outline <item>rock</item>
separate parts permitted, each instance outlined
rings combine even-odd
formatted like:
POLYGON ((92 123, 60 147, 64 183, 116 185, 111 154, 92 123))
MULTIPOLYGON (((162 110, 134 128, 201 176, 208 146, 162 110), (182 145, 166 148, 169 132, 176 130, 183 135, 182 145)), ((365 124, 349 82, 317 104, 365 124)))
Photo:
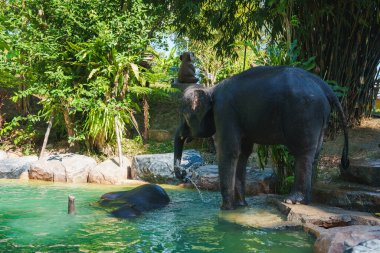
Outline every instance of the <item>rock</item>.
MULTIPOLYGON (((265 194, 269 193, 273 193, 275 180, 274 179, 274 174, 273 170, 269 168, 265 168, 264 170, 247 168, 246 183, 246 194, 251 195, 265 194)), ((214 190, 220 190, 219 184, 218 165, 206 165, 200 167, 194 171, 193 170, 192 179, 197 186, 201 189, 214 190)))
POLYGON ((219 212, 219 219, 232 223, 238 224, 246 227, 250 227, 272 229, 298 228, 302 229, 302 225, 291 222, 286 221, 286 217, 277 210, 274 206, 267 203, 267 195, 256 196, 247 198, 248 206, 244 208, 240 208, 233 210, 219 212))
POLYGON ((345 250, 344 253, 371 253, 380 252, 380 240, 378 239, 372 239, 374 240, 369 240, 361 243, 356 246, 350 248, 345 250))
POLYGON ((216 165, 205 165, 200 167, 195 171, 193 171, 192 176, 191 175, 192 180, 197 186, 198 188, 208 190, 212 190, 214 191, 219 190, 219 181, 218 166, 216 165))
MULTIPOLYGON (((161 154, 139 155, 134 157, 132 161, 132 178, 139 179, 154 183, 166 183, 171 181, 176 180, 174 173, 173 163, 174 161, 174 153, 167 153, 165 154, 161 154)), ((204 163, 203 159, 198 151, 192 150, 185 150, 182 156, 181 165, 184 169, 188 171, 196 169, 204 163)))
POLYGON ((357 182, 372 186, 380 187, 380 159, 371 159, 367 158, 369 159, 364 159, 352 160, 348 169, 347 170, 341 169, 341 176, 345 179, 350 180, 354 182, 357 182))
POLYGON ((88 179, 89 172, 92 168, 96 166, 96 162, 93 158, 82 155, 74 154, 60 154, 58 155, 52 155, 31 164, 29 171, 29 178, 32 179, 57 182, 80 183, 86 183, 88 179))
POLYGON ((26 181, 30 180, 29 179, 29 175, 28 171, 25 171, 21 173, 19 177, 19 180, 26 181))
POLYGON ((341 208, 325 206, 316 204, 302 205, 298 204, 296 205, 283 203, 282 201, 277 199, 273 199, 273 203, 276 204, 280 211, 287 215, 287 220, 289 221, 303 223, 309 223, 320 227, 327 228, 331 228, 340 226, 361 225, 380 226, 380 219, 373 216, 368 213, 341 209, 341 208))
POLYGON ((276 180, 275 177, 274 171, 270 168, 264 168, 263 170, 261 169, 247 169, 246 182, 246 194, 254 195, 265 194, 274 193, 276 180))
POLYGON ((321 234, 317 239, 314 246, 314 253, 336 253, 361 252, 370 252, 374 253, 380 251, 373 250, 369 250, 368 246, 373 247, 379 249, 380 230, 380 226, 374 226, 357 225, 353 226, 343 227, 338 227, 327 229, 321 233, 321 234), (367 251, 359 251, 364 249, 367 248, 367 251), (359 250, 355 252, 355 247, 359 247, 356 250, 359 250), (375 242, 374 239, 378 239, 375 242))
POLYGON ((8 158, 1 160, 0 161, 0 178, 18 179, 22 173, 28 170, 32 162, 36 161, 38 160, 37 156, 24 156, 26 157, 12 158, 8 158))
POLYGON ((169 131, 165 130, 156 130, 152 129, 154 130, 149 130, 149 138, 150 140, 159 141, 168 141, 172 139, 172 137, 169 131))
POLYGON ((8 155, 5 151, 1 150, 0 151, 0 160, 2 160, 8 158, 8 155))
POLYGON ((88 183, 111 184, 122 184, 126 182, 128 178, 128 170, 131 166, 131 159, 127 158, 128 157, 123 157, 123 168, 121 169, 119 165, 119 157, 107 160, 99 164, 90 170, 88 178, 88 183))
POLYGON ((362 211, 369 212, 378 212, 380 209, 380 193, 376 187, 370 187, 348 182, 334 182, 329 184, 319 183, 315 184, 313 188, 313 201, 319 203, 339 207, 346 209, 362 211))

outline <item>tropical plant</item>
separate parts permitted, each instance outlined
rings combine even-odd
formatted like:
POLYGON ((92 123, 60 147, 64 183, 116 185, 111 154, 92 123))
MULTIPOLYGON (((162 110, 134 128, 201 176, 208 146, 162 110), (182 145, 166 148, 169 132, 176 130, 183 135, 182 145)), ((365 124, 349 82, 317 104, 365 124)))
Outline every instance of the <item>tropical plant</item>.
POLYGON ((165 15, 157 8, 140 0, 136 1, 83 1, 34 0, 30 1, 15 0, 1 2, 1 13, 0 17, 2 28, 0 35, 0 73, 3 87, 12 83, 21 86, 15 96, 15 100, 27 102, 30 96, 38 97, 43 109, 39 115, 46 119, 54 117, 54 126, 64 125, 69 140, 73 143, 85 140, 91 145, 100 147, 107 142, 114 143, 116 134, 125 130, 125 126, 133 126, 138 130, 137 122, 134 118, 134 114, 139 112, 139 95, 156 91, 144 86, 154 76, 143 69, 140 63, 151 42, 161 37, 160 32, 165 26, 165 15))

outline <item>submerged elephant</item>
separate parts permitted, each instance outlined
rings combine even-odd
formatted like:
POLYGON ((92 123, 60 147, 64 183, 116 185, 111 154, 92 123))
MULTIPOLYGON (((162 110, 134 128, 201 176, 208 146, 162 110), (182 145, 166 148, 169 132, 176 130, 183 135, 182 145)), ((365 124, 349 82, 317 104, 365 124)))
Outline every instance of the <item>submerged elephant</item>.
POLYGON ((311 199, 312 179, 313 169, 316 165, 323 140, 324 131, 327 125, 332 106, 337 110, 344 133, 345 141, 341 161, 341 166, 346 169, 349 165, 348 156, 348 138, 345 118, 341 104, 329 85, 315 75, 296 67, 279 66, 277 67, 255 67, 225 80, 213 87, 209 88, 190 87, 184 92, 181 108, 181 123, 177 130, 174 141, 174 166, 176 177, 184 179, 180 164, 184 144, 186 140, 195 137, 207 138, 215 134, 222 201, 221 209, 233 209, 238 206, 245 206, 245 180, 247 160, 252 151, 254 143, 263 144, 284 144, 295 157, 295 181, 291 193, 284 201, 288 203, 309 203, 311 199))
POLYGON ((128 191, 111 192, 106 194, 102 195, 99 204, 106 207, 117 207, 117 209, 111 212, 112 215, 119 218, 132 218, 136 217, 140 215, 144 212, 164 207, 170 202, 170 198, 162 187, 154 184, 145 184, 128 191))

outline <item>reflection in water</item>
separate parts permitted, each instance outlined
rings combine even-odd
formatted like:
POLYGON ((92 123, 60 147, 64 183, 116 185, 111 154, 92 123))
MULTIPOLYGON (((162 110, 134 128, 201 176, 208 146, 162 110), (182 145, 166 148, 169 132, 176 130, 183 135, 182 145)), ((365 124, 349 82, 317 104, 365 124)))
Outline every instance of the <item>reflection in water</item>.
POLYGON ((304 233, 295 231, 276 231, 265 229, 252 228, 250 223, 241 225, 241 220, 249 220, 256 215, 263 217, 268 214, 261 208, 252 207, 229 213, 219 211, 219 205, 220 198, 219 193, 207 193, 207 203, 202 203, 197 192, 193 190, 166 188, 172 201, 168 206, 162 209, 147 213, 141 217, 133 220, 122 220, 113 218, 102 208, 94 204, 103 193, 111 191, 125 190, 125 187, 82 185, 20 183, 9 181, 0 181, 0 252, 34 252, 38 251, 51 252, 92 252, 100 251, 123 252, 278 252, 286 253, 312 252, 313 239, 304 233), (76 204, 77 216, 67 215, 67 197, 70 193, 76 197, 76 204))

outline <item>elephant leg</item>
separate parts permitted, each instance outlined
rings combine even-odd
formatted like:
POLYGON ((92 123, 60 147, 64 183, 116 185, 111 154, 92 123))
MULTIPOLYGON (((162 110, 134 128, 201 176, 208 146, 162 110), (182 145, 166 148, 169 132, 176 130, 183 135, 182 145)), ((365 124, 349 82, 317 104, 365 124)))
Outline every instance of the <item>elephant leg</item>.
POLYGON ((240 152, 240 146, 237 140, 241 138, 233 138, 231 134, 229 135, 221 135, 224 137, 223 140, 217 137, 218 143, 217 148, 218 162, 221 194, 222 196, 222 201, 221 210, 229 210, 234 209, 234 199, 236 170, 238 159, 240 152))
POLYGON ((295 167, 295 178, 293 187, 292 191, 288 197, 284 201, 290 204, 295 204, 299 203, 308 204, 311 200, 312 175, 313 166, 315 151, 314 149, 313 152, 309 152, 305 154, 301 155, 296 155, 295 160, 296 158, 295 167))
POLYGON ((251 153, 252 153, 253 145, 252 143, 246 140, 242 140, 241 150, 238 161, 237 166, 236 172, 235 187, 235 198, 234 205, 237 206, 247 206, 247 202, 245 200, 245 194, 246 172, 246 167, 248 159, 251 153))
POLYGON ((313 181, 316 180, 316 174, 317 166, 319 161, 319 157, 321 150, 323 142, 324 136, 324 129, 322 129, 320 135, 318 142, 316 151, 314 156, 314 160, 312 166, 312 183, 313 185, 313 181))

